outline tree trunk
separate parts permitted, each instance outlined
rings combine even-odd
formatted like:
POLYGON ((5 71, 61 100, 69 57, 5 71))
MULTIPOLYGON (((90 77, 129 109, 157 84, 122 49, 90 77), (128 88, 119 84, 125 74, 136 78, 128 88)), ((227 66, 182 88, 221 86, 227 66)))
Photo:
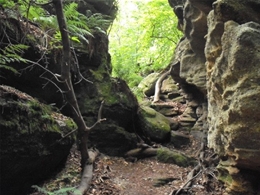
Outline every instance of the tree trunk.
POLYGON ((70 44, 69 37, 67 32, 67 28, 66 21, 63 11, 63 8, 61 0, 53 0, 54 5, 55 7, 57 18, 62 39, 63 51, 63 55, 61 67, 61 80, 64 84, 64 86, 65 96, 68 102, 71 107, 71 110, 73 114, 73 118, 78 127, 78 132, 79 136, 81 157, 82 157, 81 164, 82 168, 84 167, 89 157, 88 155, 87 146, 88 134, 90 130, 90 128, 86 126, 85 122, 81 114, 75 94, 71 80, 70 69, 70 61, 71 57, 70 50, 70 44))
POLYGON ((56 13, 57 18, 62 39, 63 50, 63 54, 61 68, 61 74, 60 78, 62 83, 63 83, 65 96, 71 108, 73 115, 73 119, 78 127, 78 136, 81 155, 81 162, 82 172, 81 183, 77 189, 80 194, 84 194, 87 190, 89 188, 93 173, 93 163, 95 159, 99 152, 92 152, 88 153, 88 149, 87 144, 89 132, 94 126, 100 122, 106 119, 101 119, 101 114, 103 102, 101 104, 98 115, 98 119, 96 123, 91 127, 86 126, 86 124, 81 114, 72 84, 70 70, 70 60, 71 58, 69 37, 67 31, 66 20, 63 12, 63 8, 61 0, 52 0, 55 7, 56 13))

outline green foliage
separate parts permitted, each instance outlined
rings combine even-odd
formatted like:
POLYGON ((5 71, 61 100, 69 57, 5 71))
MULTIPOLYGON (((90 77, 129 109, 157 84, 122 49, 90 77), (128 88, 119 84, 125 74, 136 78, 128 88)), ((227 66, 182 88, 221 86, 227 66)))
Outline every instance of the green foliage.
POLYGON ((111 22, 110 18, 107 16, 105 16, 99 13, 94 13, 96 14, 93 14, 87 18, 87 23, 90 29, 93 29, 91 30, 101 32, 105 34, 106 34, 105 30, 110 26, 111 22))
POLYGON ((177 19, 167 1, 163 0, 158 0, 154 1, 150 0, 146 1, 140 1, 136 0, 135 3, 130 3, 133 1, 126 0, 124 1, 119 1, 119 14, 112 27, 110 35, 110 51, 112 58, 113 72, 113 76, 122 78, 127 81, 128 85, 133 89, 137 86, 144 76, 156 71, 160 71, 166 67, 167 67, 173 54, 176 45, 182 34, 177 29, 177 19))
MULTIPOLYGON (((61 38, 58 26, 58 23, 55 15, 52 15, 39 5, 49 2, 48 0, 39 0, 35 1, 27 0, 19 1, 19 7, 13 0, 9 1, 5 0, 0 0, 0 5, 7 9, 12 10, 12 12, 15 12, 15 18, 22 17, 34 22, 40 26, 42 30, 46 32, 49 36, 50 40, 49 42, 51 47, 60 47, 61 43, 61 38)), ((88 44, 87 36, 93 36, 94 31, 98 31, 106 34, 105 30, 106 30, 111 23, 110 19, 99 13, 94 14, 87 16, 77 11, 78 9, 78 3, 74 2, 64 4, 64 14, 66 19, 68 30, 69 35, 72 42, 77 43, 81 43, 88 44)))
POLYGON ((0 0, 0 4, 1 6, 2 4, 3 8, 13 8, 15 6, 15 2, 14 1, 4 0, 0 0))
POLYGON ((51 192, 47 190, 36 185, 33 185, 32 188, 35 188, 37 191, 42 193, 46 195, 67 195, 72 192, 74 193, 72 194, 81 194, 80 192, 73 187, 62 188, 58 190, 51 192))
POLYGON ((20 62, 27 63, 27 60, 22 57, 24 50, 28 49, 28 46, 22 44, 18 44, 12 45, 11 44, 7 46, 3 49, 0 49, 0 68, 9 70, 15 73, 18 73, 18 71, 12 67, 8 65, 9 63, 16 62, 20 62))
POLYGON ((77 37, 79 41, 80 40, 85 41, 83 42, 88 43, 88 41, 86 37, 87 36, 89 35, 92 36, 90 28, 88 26, 87 20, 88 18, 84 15, 78 12, 77 10, 78 4, 75 4, 74 2, 64 6, 64 14, 66 18, 68 30, 70 35, 75 38, 71 40, 75 40, 76 38, 74 37, 77 37))

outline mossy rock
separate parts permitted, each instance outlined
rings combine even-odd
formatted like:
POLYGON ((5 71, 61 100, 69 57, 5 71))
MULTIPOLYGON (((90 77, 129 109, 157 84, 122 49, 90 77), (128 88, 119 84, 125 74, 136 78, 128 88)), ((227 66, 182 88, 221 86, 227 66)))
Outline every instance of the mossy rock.
POLYGON ((182 167, 186 167, 191 165, 195 165, 196 164, 196 160, 181 153, 176 151, 171 150, 167 148, 159 148, 157 151, 157 160, 161 162, 168 163, 176 164, 177 165, 182 167))
POLYGON ((13 88, 6 86, 0 85, 0 107, 1 111, 0 118, 0 149, 1 194, 22 194, 29 189, 32 185, 42 181, 52 175, 57 169, 57 167, 61 166, 66 159, 72 145, 75 141, 75 136, 72 135, 64 138, 62 137, 76 128, 77 128, 76 124, 69 118, 59 113, 54 111, 52 107, 42 104, 32 97, 13 88), (10 185, 15 186, 15 188, 10 188, 10 185))
POLYGON ((146 106, 140 106, 138 114, 139 119, 140 123, 139 125, 145 135, 151 138, 151 140, 158 141, 162 142, 170 138, 170 130, 171 132, 169 120, 164 116, 158 112, 151 108, 146 106))
POLYGON ((112 156, 124 156, 125 153, 135 147, 137 142, 136 136, 134 133, 130 133, 128 132, 123 128, 117 125, 110 122, 108 123, 104 121, 93 129, 90 133, 89 138, 90 141, 94 146, 96 148, 102 153, 112 156))

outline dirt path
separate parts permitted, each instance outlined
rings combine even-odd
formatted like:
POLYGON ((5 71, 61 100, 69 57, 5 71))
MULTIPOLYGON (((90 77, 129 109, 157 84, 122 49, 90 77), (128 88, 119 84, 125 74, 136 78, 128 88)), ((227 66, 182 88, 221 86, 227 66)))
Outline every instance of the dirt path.
MULTIPOLYGON (((176 191, 187 182, 187 174, 191 171, 193 167, 188 167, 186 168, 177 166, 177 165, 158 162, 155 158, 137 160, 136 162, 127 162, 124 158, 112 157, 101 155, 95 162, 93 178, 89 191, 84 195, 174 195, 172 191, 176 191)), ((65 168, 57 175, 52 179, 39 186, 47 192, 63 189, 68 189, 72 186, 77 186, 80 180, 79 174, 81 170, 80 167, 80 154, 75 148, 72 149, 67 161, 65 168)), ((197 177, 192 186, 187 193, 181 193, 178 195, 223 195, 224 193, 223 185, 214 178, 212 177, 208 183, 206 184, 203 177, 197 177)), ((48 193, 35 192, 29 195, 43 195, 48 193)), ((65 195, 71 193, 62 193, 65 195)))
POLYGON ((101 169, 105 170, 103 176, 96 172, 93 188, 90 190, 89 195, 96 194, 95 192, 101 190, 106 184, 106 186, 114 189, 114 192, 110 194, 127 195, 150 195, 154 194, 159 195, 169 195, 171 191, 175 188, 179 188, 182 184, 184 179, 191 168, 183 168, 176 165, 157 162, 156 159, 147 159, 139 160, 136 162, 128 162, 121 158, 102 158, 97 164, 98 168, 95 170, 99 170, 101 169), (100 176, 106 178, 100 180, 100 176))

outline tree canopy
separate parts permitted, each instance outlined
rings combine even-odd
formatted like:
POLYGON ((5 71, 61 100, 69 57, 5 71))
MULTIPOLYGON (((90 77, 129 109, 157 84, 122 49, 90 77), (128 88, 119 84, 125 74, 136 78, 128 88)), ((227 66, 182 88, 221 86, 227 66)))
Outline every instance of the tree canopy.
POLYGON ((135 91, 135 88, 142 79, 145 76, 152 72, 159 71, 167 67, 173 54, 174 49, 182 34, 181 32, 177 30, 177 19, 167 1, 165 0, 158 0, 154 1, 150 0, 143 1, 137 0, 133 1, 127 0, 119 1, 119 12, 116 19, 113 24, 109 35, 110 41, 110 51, 112 58, 113 72, 113 76, 122 78, 127 81, 128 85, 135 91))

